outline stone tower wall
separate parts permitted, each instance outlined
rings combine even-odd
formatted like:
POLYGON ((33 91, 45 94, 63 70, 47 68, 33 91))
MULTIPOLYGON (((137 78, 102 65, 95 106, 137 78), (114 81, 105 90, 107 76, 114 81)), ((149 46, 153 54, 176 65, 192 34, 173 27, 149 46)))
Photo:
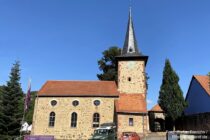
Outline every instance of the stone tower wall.
POLYGON ((118 64, 118 91, 121 93, 129 93, 133 94, 138 93, 146 93, 145 68, 145 62, 143 61, 119 61, 118 64))

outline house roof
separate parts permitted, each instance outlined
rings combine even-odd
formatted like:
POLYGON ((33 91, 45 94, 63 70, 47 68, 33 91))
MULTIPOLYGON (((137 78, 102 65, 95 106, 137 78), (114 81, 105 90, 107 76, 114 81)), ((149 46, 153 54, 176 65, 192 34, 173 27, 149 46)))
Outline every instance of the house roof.
POLYGON ((114 81, 47 81, 38 92, 38 96, 106 96, 104 97, 111 96, 117 96, 119 95, 116 84, 114 81))
POLYGON ((210 95, 210 77, 208 76, 196 75, 192 76, 196 79, 206 92, 210 95))
POLYGON ((156 104, 155 107, 154 105, 150 111, 153 112, 163 112, 162 108, 158 105, 160 104, 156 104))
POLYGON ((119 98, 115 103, 116 107, 116 112, 121 113, 145 113, 147 112, 146 105, 145 95, 143 94, 121 94, 120 93, 119 98))

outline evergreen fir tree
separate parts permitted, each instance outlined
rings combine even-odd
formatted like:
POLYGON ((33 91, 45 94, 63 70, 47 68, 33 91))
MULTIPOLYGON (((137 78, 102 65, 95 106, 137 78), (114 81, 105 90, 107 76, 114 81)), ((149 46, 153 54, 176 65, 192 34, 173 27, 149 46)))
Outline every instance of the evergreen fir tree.
POLYGON ((22 119, 23 111, 23 107, 24 101, 23 96, 23 92, 21 88, 20 79, 20 68, 19 62, 15 62, 11 70, 10 77, 9 76, 10 80, 6 83, 8 84, 3 88, 2 99, 3 106, 2 111, 2 116, 4 124, 4 127, 3 134, 7 136, 7 137, 11 136, 8 139, 14 138, 15 136, 19 135, 21 124, 20 124, 22 119))
POLYGON ((3 90, 3 86, 0 86, 0 137, 1 139, 1 134, 3 134, 3 130, 4 124, 2 116, 3 116, 3 111, 2 113, 3 109, 2 98, 3 90))
POLYGON ((159 98, 158 102, 160 106, 165 112, 167 117, 171 118, 174 126, 174 123, 177 118, 181 116, 186 106, 186 103, 183 96, 183 93, 178 83, 179 82, 179 78, 178 76, 171 66, 170 61, 167 59, 166 58, 163 74, 162 84, 159 93, 159 98))

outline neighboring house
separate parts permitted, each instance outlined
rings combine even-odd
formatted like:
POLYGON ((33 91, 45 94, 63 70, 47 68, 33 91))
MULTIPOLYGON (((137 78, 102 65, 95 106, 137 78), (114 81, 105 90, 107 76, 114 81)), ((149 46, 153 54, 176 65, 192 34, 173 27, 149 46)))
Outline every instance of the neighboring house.
POLYGON ((165 116, 164 112, 158 104, 156 104, 152 109, 148 111, 149 118, 149 122, 150 130, 154 132, 161 131, 165 131, 165 116))
POLYGON ((134 131, 142 135, 148 128, 148 119, 146 104, 146 95, 147 91, 146 84, 145 67, 147 62, 148 56, 144 56, 138 49, 133 26, 131 12, 129 18, 124 46, 121 55, 117 57, 118 75, 117 85, 114 81, 48 81, 44 84, 39 92, 35 102, 33 121, 32 135, 54 135, 56 139, 86 139, 90 138, 96 128, 100 126, 103 123, 115 122, 118 130, 118 134, 129 131, 134 131))
POLYGON ((209 83, 210 85, 210 80, 209 76, 194 75, 192 78, 186 97, 186 99, 185 99, 188 104, 188 106, 185 110, 184 113, 186 117, 184 121, 185 123, 183 127, 185 127, 182 129, 189 130, 210 130, 210 90, 209 83))
POLYGON ((192 78, 187 94, 185 99, 188 104, 188 106, 185 110, 185 115, 199 114, 202 113, 210 112, 210 95, 209 80, 209 76, 206 76, 194 75, 192 78))

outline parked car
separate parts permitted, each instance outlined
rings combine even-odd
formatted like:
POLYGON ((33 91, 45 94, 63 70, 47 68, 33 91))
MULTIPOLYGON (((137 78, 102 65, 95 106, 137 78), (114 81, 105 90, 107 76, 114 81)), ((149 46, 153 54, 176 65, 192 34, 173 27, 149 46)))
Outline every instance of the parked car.
POLYGON ((107 122, 109 123, 103 123, 99 126, 104 127, 108 126, 107 127, 109 126, 115 128, 116 128, 116 127, 115 123, 111 122, 107 122))
POLYGON ((98 128, 97 128, 94 130, 94 134, 92 136, 89 140, 116 140, 117 138, 116 129, 112 127, 108 126, 102 126, 98 128))
POLYGON ((120 140, 140 140, 140 138, 136 132, 123 132, 121 136, 120 140))

